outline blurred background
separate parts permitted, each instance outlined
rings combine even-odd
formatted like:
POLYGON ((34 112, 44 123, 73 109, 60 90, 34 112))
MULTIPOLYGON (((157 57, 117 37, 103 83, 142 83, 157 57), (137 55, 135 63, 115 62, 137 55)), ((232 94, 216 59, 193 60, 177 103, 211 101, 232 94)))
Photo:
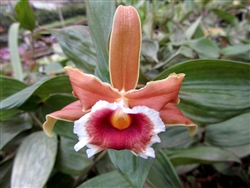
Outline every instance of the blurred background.
MULTIPOLYGON (((185 71, 186 75, 179 95, 182 101, 177 107, 200 127, 192 138, 185 127, 168 127, 166 131, 160 135, 162 142, 156 146, 160 152, 150 170, 145 182, 139 178, 145 188, 151 187, 220 188, 250 188, 250 119, 249 108, 250 18, 250 0, 131 0, 101 1, 87 4, 84 0, 1 0, 0 17, 0 100, 1 139, 0 152, 0 188, 6 188, 16 184, 33 185, 38 182, 37 187, 87 187, 110 186, 131 187, 127 180, 117 172, 106 151, 90 159, 86 158, 86 148, 76 153, 73 148, 78 139, 72 131, 72 122, 57 121, 54 131, 58 136, 51 139, 44 134, 42 127, 46 114, 60 109, 77 99, 72 96, 71 86, 63 66, 70 65, 78 67, 86 73, 95 74, 101 63, 108 63, 108 41, 114 10, 119 5, 131 5, 136 8, 141 19, 142 31, 141 65, 138 88, 142 87, 149 81, 165 78, 174 71, 185 71), (106 62, 98 62, 100 54, 106 56, 106 62), (98 4, 104 8, 94 9, 98 4), (107 27, 102 27, 102 23, 107 24, 107 27)), ((101 73, 108 79, 108 68, 101 73)))

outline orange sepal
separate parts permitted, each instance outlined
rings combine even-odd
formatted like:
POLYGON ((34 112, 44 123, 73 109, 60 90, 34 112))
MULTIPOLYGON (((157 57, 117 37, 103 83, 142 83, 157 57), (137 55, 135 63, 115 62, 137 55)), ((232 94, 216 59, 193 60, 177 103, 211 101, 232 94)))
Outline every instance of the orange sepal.
POLYGON ((46 120, 43 125, 44 132, 49 136, 53 136, 52 135, 53 128, 57 120, 72 121, 72 122, 79 119, 88 112, 82 112, 82 107, 80 101, 78 100, 66 106, 60 110, 47 115, 46 116, 46 120))
POLYGON ((73 89, 73 93, 81 102, 82 108, 83 110, 87 110, 91 108, 94 104, 100 100, 104 100, 108 102, 114 102, 120 99, 121 95, 116 89, 112 88, 109 84, 101 82, 98 78, 94 76, 89 74, 85 74, 79 69, 71 67, 65 67, 66 70, 69 76, 70 81, 73 89))
POLYGON ((173 104, 170 103, 165 106, 164 107, 160 112, 160 116, 162 120, 165 124, 165 125, 170 126, 186 126, 188 129, 191 136, 196 132, 197 126, 196 124, 192 122, 189 118, 185 117, 179 109, 173 104))
POLYGON ((116 11, 114 18, 112 30, 110 39, 109 56, 110 76, 112 85, 120 91, 127 91, 135 88, 137 84, 139 74, 139 70, 141 42, 141 27, 140 18, 135 8, 131 6, 119 6, 116 11))
POLYGON ((181 85, 182 82, 184 78, 185 74, 179 74, 171 73, 166 79, 155 81, 148 82, 147 84, 144 88, 137 90, 132 90, 125 93, 124 96, 126 99, 130 107, 138 106, 142 105, 151 108, 155 109, 156 111, 160 111, 166 104, 170 102, 173 103, 178 103, 179 101, 178 95, 181 85))

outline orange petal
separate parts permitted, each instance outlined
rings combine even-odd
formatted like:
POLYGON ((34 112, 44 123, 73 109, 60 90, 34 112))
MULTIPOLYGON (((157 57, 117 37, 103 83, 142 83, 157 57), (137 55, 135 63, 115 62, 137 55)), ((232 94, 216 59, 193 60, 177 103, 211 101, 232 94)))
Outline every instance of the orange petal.
POLYGON ((85 74, 80 70, 76 68, 70 67, 65 67, 65 68, 68 73, 72 86, 74 95, 80 99, 82 107, 83 110, 87 110, 91 108, 96 102, 100 100, 104 100, 110 102, 114 102, 120 98, 121 98, 121 96, 119 92, 111 87, 110 85, 106 83, 102 83, 98 78, 94 76, 89 74, 85 74))
POLYGON ((133 90, 129 91, 124 94, 124 97, 127 98, 127 101, 130 107, 138 106, 142 105, 151 108, 155 109, 156 111, 160 111, 160 109, 164 107, 166 104, 170 102, 174 103, 178 103, 179 101, 178 95, 181 84, 184 78, 185 74, 179 74, 171 73, 166 79, 157 81, 148 82, 146 86, 144 88, 137 90, 133 90))
POLYGON ((60 110, 47 115, 46 116, 46 120, 44 124, 43 123, 43 128, 45 132, 48 136, 52 136, 53 127, 57 120, 72 121, 78 120, 79 119, 88 112, 82 112, 82 107, 80 101, 78 100, 68 105, 60 110))
POLYGON ((112 85, 120 91, 127 91, 136 87, 138 79, 139 71, 140 56, 141 42, 141 25, 139 16, 135 8, 131 6, 119 6, 116 11, 114 18, 113 25, 111 33, 109 54, 110 76, 112 85))
POLYGON ((191 136, 194 134, 197 128, 197 125, 192 122, 191 120, 184 116, 180 110, 175 106, 172 104, 170 103, 165 106, 164 107, 164 108, 160 110, 160 116, 163 122, 168 126, 177 126, 175 125, 183 126, 187 126, 188 129, 191 136))

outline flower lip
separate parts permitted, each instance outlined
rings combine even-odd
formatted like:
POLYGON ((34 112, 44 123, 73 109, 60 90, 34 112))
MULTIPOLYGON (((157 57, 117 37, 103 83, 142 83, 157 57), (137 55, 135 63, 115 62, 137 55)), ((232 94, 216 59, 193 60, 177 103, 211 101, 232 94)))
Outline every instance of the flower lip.
POLYGON ((110 119, 112 126, 119 130, 123 130, 128 128, 131 124, 131 117, 127 114, 123 112, 122 108, 121 108, 117 110, 112 114, 110 119))
POLYGON ((122 106, 121 107, 122 103, 109 103, 105 101, 98 101, 93 107, 90 112, 75 122, 74 133, 78 135, 79 141, 75 146, 75 148, 77 151, 85 146, 90 148, 87 153, 89 157, 105 149, 113 149, 120 150, 127 149, 136 155, 140 156, 144 158, 151 157, 155 157, 154 151, 151 147, 153 144, 161 141, 157 135, 159 133, 165 131, 165 126, 159 116, 158 112, 145 106, 138 106, 131 109, 126 107, 122 106), (130 118, 129 127, 125 129, 121 130, 114 127, 111 123, 110 119, 112 115, 117 113, 118 111, 123 117, 125 113, 130 118))

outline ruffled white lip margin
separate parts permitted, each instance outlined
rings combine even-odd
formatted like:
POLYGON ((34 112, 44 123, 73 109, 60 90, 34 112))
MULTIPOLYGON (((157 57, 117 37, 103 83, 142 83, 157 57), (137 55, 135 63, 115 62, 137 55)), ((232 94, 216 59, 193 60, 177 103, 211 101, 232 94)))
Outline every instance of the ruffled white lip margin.
POLYGON ((145 115, 150 119, 154 126, 153 131, 155 133, 152 137, 150 141, 147 145, 145 151, 144 151, 139 154, 137 154, 132 151, 131 151, 134 155, 139 156, 146 159, 149 157, 155 158, 155 152, 153 148, 151 147, 154 143, 159 142, 160 142, 160 139, 157 134, 165 131, 165 126, 159 115, 159 114, 160 113, 153 109, 149 108, 145 106, 138 106, 131 108, 133 109, 127 108, 125 107, 123 101, 111 103, 109 103, 106 101, 100 100, 92 107, 91 112, 85 115, 78 120, 74 122, 74 133, 78 135, 78 139, 79 141, 74 147, 75 150, 78 151, 84 147, 86 146, 89 148, 86 152, 89 159, 91 157, 102 150, 97 146, 92 144, 88 144, 90 140, 85 128, 85 126, 91 116, 91 113, 101 109, 112 109, 110 110, 122 109, 124 113, 131 114, 135 114, 142 113, 145 115))

